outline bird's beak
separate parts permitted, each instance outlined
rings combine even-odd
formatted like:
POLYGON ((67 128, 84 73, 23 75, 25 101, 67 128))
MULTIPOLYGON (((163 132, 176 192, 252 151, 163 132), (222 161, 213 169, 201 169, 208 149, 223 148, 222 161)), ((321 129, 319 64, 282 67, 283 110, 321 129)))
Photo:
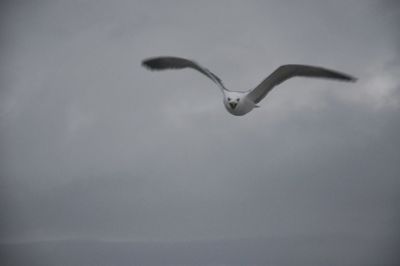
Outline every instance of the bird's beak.
POLYGON ((229 104, 232 109, 236 109, 235 108, 237 105, 238 104, 234 102, 230 102, 229 104))

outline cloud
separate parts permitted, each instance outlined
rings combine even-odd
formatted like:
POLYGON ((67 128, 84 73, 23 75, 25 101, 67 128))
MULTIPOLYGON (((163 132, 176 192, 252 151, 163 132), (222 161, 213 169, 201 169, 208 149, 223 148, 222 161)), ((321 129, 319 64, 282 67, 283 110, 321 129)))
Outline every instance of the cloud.
POLYGON ((397 161, 399 153, 394 144, 398 142, 399 72, 398 50, 394 43, 395 28, 388 27, 380 12, 370 1, 360 3, 307 1, 296 3, 285 1, 259 2, 174 2, 122 1, 111 4, 107 1, 51 2, 34 5, 9 4, 10 15, 2 18, 7 24, 8 39, 2 47, 1 78, 4 88, 1 92, 1 150, 2 211, 1 240, 35 240, 83 236, 90 238, 169 241, 223 238, 246 238, 276 235, 359 234, 367 237, 384 236, 398 233, 396 207, 399 169, 397 161), (193 71, 149 72, 140 66, 141 59, 156 55, 178 55, 194 59, 220 76, 230 89, 244 90, 255 86, 279 65, 289 63, 317 64, 347 72, 360 78, 355 84, 303 79, 293 79, 274 89, 256 110, 244 117, 233 117, 224 110, 219 92, 213 83, 193 71))

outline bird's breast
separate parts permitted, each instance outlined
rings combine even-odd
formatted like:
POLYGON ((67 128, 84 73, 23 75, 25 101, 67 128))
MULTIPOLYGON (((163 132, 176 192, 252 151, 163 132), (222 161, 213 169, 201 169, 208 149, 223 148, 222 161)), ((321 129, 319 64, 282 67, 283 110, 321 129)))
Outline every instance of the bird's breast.
POLYGON ((239 102, 233 109, 232 107, 229 103, 225 102, 224 105, 228 112, 236 116, 241 116, 246 114, 252 110, 254 108, 254 104, 250 104, 245 102, 239 102))

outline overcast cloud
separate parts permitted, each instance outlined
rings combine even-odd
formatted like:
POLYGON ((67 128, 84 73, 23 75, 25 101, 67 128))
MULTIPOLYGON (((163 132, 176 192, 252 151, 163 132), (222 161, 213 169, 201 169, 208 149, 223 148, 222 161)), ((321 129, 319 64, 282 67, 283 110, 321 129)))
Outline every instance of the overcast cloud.
POLYGON ((35 241, 70 238, 139 241, 188 241, 222 239, 331 235, 389 239, 399 236, 400 163, 400 68, 398 23, 400 8, 394 1, 318 1, 88 1, 9 1, 2 4, 0 66, 0 177, 0 242, 35 241), (159 55, 174 55, 194 59, 221 77, 227 87, 233 90, 246 90, 255 86, 279 65, 289 63, 315 64, 339 70, 360 78, 356 84, 320 80, 292 79, 271 92, 258 109, 242 117, 234 117, 225 111, 219 91, 213 83, 195 71, 150 72, 140 66, 141 59, 159 55))

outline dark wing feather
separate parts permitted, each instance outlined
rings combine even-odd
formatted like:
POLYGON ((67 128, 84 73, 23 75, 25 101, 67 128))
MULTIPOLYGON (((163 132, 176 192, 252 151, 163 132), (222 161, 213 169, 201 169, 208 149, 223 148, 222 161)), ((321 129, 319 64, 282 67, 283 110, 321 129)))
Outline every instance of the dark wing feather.
POLYGON ((147 68, 151 70, 155 70, 176 69, 191 68, 196 70, 203 74, 209 78, 219 86, 222 90, 226 90, 221 80, 217 76, 207 69, 201 66, 195 62, 191 60, 186 59, 177 57, 156 57, 154 58, 150 58, 142 61, 142 65, 147 68))
POLYGON ((349 75, 332 70, 320 67, 304 65, 299 65, 291 64, 289 65, 283 65, 278 68, 254 89, 249 93, 248 97, 256 103, 260 102, 273 88, 286 80, 296 76, 301 77, 306 77, 323 78, 339 80, 344 81, 356 81, 356 78, 349 75))

